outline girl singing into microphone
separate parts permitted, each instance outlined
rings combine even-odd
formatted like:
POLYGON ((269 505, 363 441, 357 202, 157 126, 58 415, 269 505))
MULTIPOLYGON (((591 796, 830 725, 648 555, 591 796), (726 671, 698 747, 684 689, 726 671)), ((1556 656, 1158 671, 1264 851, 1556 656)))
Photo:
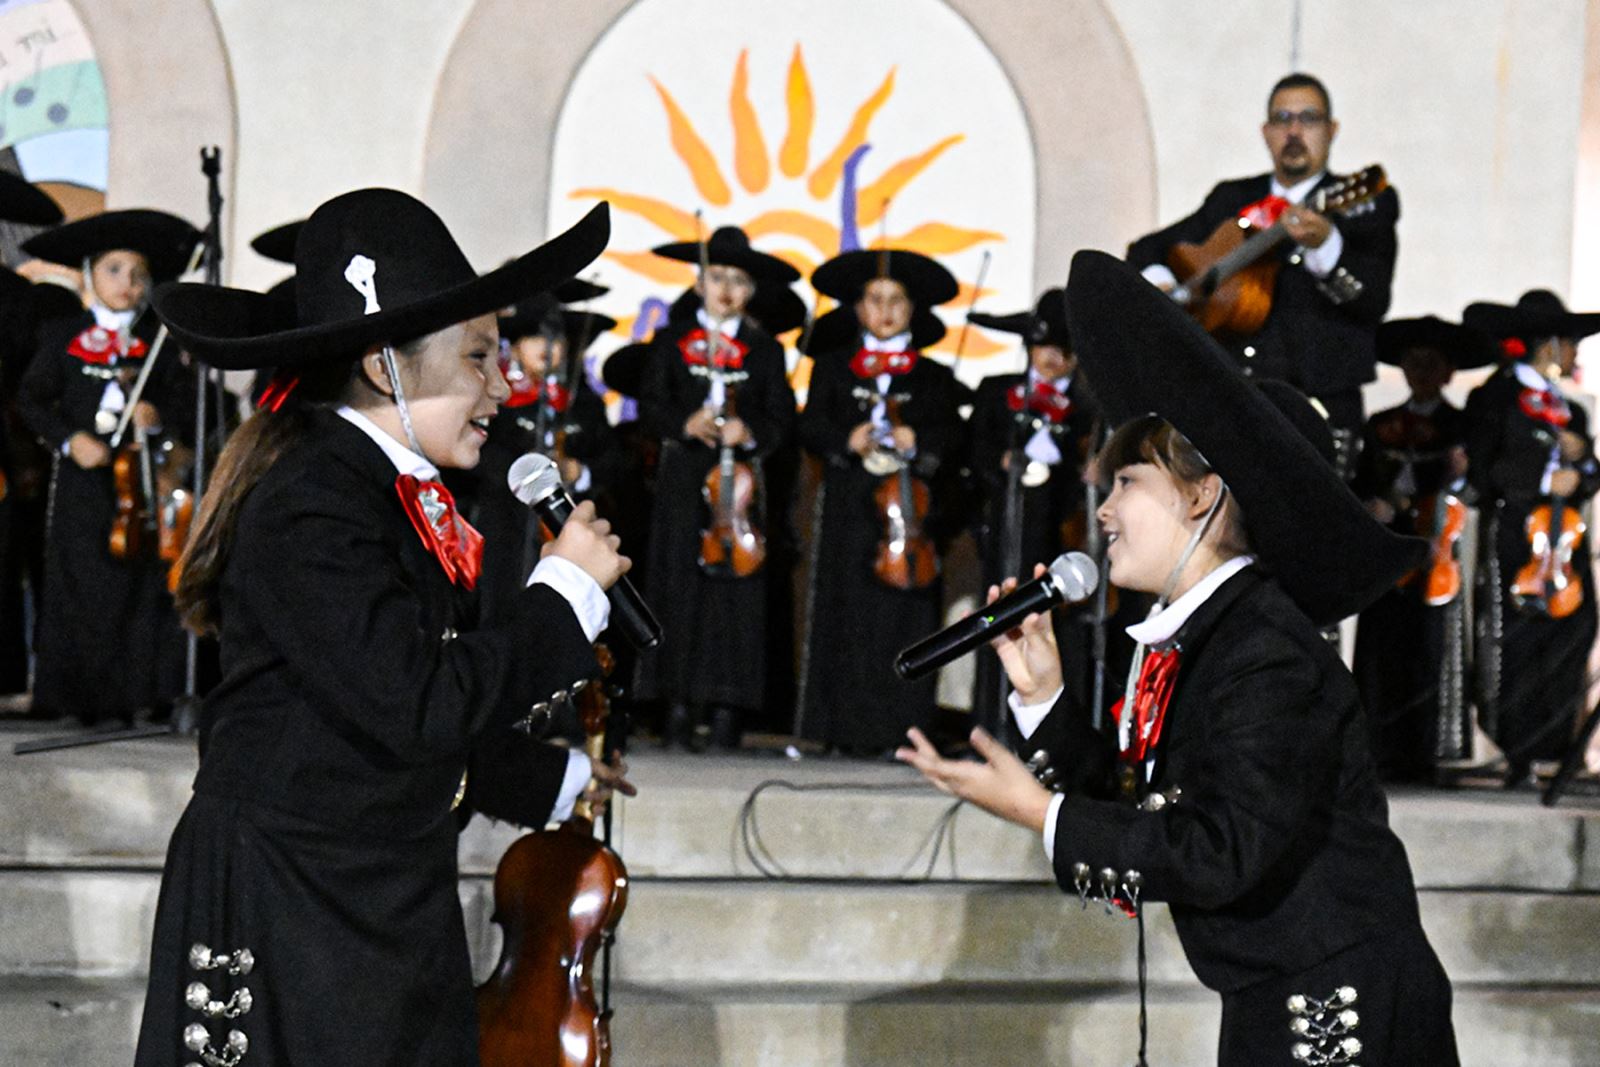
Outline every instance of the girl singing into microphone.
POLYGON ((940 788, 1039 833, 1062 889, 1134 916, 1151 900, 1166 902, 1196 976, 1223 996, 1219 1063, 1226 1067, 1296 1063, 1453 1067, 1458 1061, 1450 1018, 1451 987, 1420 926, 1416 891, 1404 849, 1389 827, 1353 679, 1317 629, 1357 611, 1421 561, 1426 545, 1383 530, 1285 416, 1232 366, 1227 354, 1177 307, 1120 260, 1087 251, 1076 256, 1067 291, 1072 337, 1106 411, 1123 423, 1097 461, 1114 485, 1097 516, 1107 534, 1111 581, 1160 598, 1150 618, 1128 629, 1139 650, 1109 738, 1055 708, 1063 685, 1059 655, 1048 619, 1036 615, 994 644, 1016 690, 1011 704, 1028 764, 979 730, 972 737, 982 762, 945 761, 916 730, 900 754, 940 788))
POLYGON ((190 1064, 387 1063, 477 1064, 476 1013, 456 875, 457 828, 470 811, 535 826, 563 813, 593 776, 600 795, 626 784, 622 771, 538 742, 515 728, 531 708, 596 672, 591 643, 608 620, 604 590, 629 568, 605 522, 584 504, 545 552, 524 591, 492 619, 478 617, 481 538, 456 512, 438 470, 476 465, 490 419, 509 391, 498 367, 495 310, 571 276, 604 249, 609 227, 604 206, 549 243, 480 278, 431 210, 401 192, 368 188, 327 201, 304 224, 296 248, 297 316, 290 323, 266 296, 190 284, 158 290, 156 309, 185 348, 224 369, 278 368, 260 406, 223 451, 184 560, 177 601, 189 625, 218 634, 224 678, 204 706, 195 792, 173 835, 164 871, 137 1064, 144 1067, 190 1064))

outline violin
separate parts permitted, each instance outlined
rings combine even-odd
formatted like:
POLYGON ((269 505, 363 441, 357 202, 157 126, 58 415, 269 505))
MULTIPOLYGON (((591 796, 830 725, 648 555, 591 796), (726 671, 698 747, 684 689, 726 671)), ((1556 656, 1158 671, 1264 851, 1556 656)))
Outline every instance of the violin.
POLYGON ((187 540, 193 516, 193 497, 186 487, 183 469, 187 452, 168 441, 155 448, 145 431, 136 427, 132 440, 117 450, 112 464, 115 510, 108 537, 108 550, 114 559, 125 560, 153 557, 169 565, 167 584, 170 592, 176 588, 176 564, 187 540))
POLYGON ((1397 584, 1404 588, 1421 579, 1421 595, 1426 606, 1437 607, 1450 603, 1459 595, 1462 579, 1457 546, 1466 524, 1467 509, 1460 499, 1445 490, 1420 502, 1415 511, 1415 533, 1428 539, 1430 543, 1429 561, 1422 567, 1403 576, 1397 584))
MULTIPOLYGON (((874 492, 874 500, 883 529, 874 564, 874 573, 881 582, 893 588, 908 590, 922 589, 934 584, 940 573, 940 562, 933 542, 923 531, 931 500, 928 483, 913 477, 903 457, 895 456, 897 470, 882 477, 874 492)), ((886 401, 886 412, 890 428, 902 426, 899 397, 890 396, 886 401)), ((885 452, 876 452, 868 457, 889 455, 885 452)))
POLYGON ((1572 615, 1583 603, 1582 583, 1572 565, 1574 551, 1586 532, 1586 526, 1578 511, 1568 506, 1563 496, 1553 495, 1546 502, 1535 507, 1526 520, 1525 531, 1530 547, 1530 557, 1511 582, 1511 596, 1518 607, 1559 619, 1572 615))
MULTIPOLYGON (((509 848, 496 870, 494 921, 503 928, 503 948, 493 974, 477 991, 480 1063, 485 1067, 607 1067, 611 1063, 610 1014, 596 999, 593 978, 596 955, 610 940, 627 904, 628 874, 619 856, 595 837, 592 805, 580 798, 572 817, 558 828, 526 834, 509 848)), ((604 684, 615 664, 604 645, 596 645, 603 679, 584 687, 577 698, 589 756, 603 760, 609 703, 604 684)))
MULTIPOLYGON (((766 537, 752 520, 757 494, 756 476, 750 464, 737 460, 734 447, 724 444, 719 449, 719 462, 707 474, 702 487, 702 496, 708 509, 708 522, 702 532, 699 564, 709 576, 747 578, 760 570, 767 555, 766 537)), ((722 406, 715 423, 719 431, 735 416, 735 390, 732 383, 725 383, 722 406)), ((707 365, 716 366, 712 358, 707 365)))
MULTIPOLYGON (((1192 313, 1209 333, 1249 336, 1261 330, 1270 312, 1280 262, 1268 254, 1289 237, 1280 215, 1263 228, 1245 216, 1226 218, 1202 244, 1178 242, 1168 254, 1168 264, 1181 283, 1169 294, 1192 313)), ((1389 186, 1383 168, 1375 164, 1312 193, 1306 205, 1320 214, 1349 214, 1365 207, 1389 186)))

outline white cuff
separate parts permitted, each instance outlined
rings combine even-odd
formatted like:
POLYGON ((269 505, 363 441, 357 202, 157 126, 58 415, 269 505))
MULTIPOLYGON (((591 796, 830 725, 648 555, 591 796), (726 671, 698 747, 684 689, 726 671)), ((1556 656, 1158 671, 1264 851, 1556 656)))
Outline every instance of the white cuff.
POLYGON ((560 556, 550 555, 540 560, 529 576, 527 585, 542 584, 550 586, 569 602, 589 642, 593 643, 608 624, 610 606, 605 594, 596 580, 576 564, 560 556))
POLYGON ((590 469, 587 465, 580 465, 580 472, 577 478, 572 485, 573 492, 578 493, 584 493, 588 491, 592 485, 592 473, 590 469))
POLYGON ((556 801, 548 821, 553 822, 564 822, 572 815, 576 801, 580 797, 593 775, 593 769, 590 759, 583 751, 575 750, 568 750, 568 763, 556 801))
POLYGON ((1028 459, 1053 467, 1063 459, 1062 454, 1049 428, 1041 427, 1029 438, 1024 447, 1024 452, 1028 459))
POLYGON ((1314 248, 1301 248, 1302 263, 1311 274, 1318 278, 1325 278, 1332 273, 1337 265, 1343 249, 1343 238, 1337 226, 1333 225, 1327 238, 1321 246, 1314 248))
POLYGON ((1022 704, 1018 694, 1014 691, 1009 694, 1008 703, 1023 739, 1031 737, 1043 720, 1049 713, 1064 692, 1064 685, 1053 692, 1047 700, 1033 704, 1026 705, 1022 704))
POLYGON ((1043 841, 1045 854, 1053 866, 1054 859, 1054 848, 1059 812, 1065 798, 1065 794, 1057 793, 1052 797, 1048 808, 1043 830, 1043 841))
POLYGON ((1164 265, 1158 264, 1153 264, 1141 270, 1141 275, 1148 281, 1159 287, 1168 287, 1177 288, 1178 280, 1171 269, 1164 265))

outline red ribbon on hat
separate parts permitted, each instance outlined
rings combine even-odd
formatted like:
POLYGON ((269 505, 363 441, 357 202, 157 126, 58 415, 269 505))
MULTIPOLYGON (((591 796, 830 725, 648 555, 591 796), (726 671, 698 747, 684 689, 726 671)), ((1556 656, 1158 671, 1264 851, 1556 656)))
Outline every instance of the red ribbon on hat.
POLYGON ((861 347, 852 359, 850 368, 859 378, 872 379, 884 374, 895 376, 906 374, 913 368, 920 357, 920 353, 913 351, 876 351, 861 347))
POLYGON ((1061 424, 1070 415, 1074 407, 1070 398, 1047 381, 1039 380, 1030 391, 1024 382, 1019 382, 1008 391, 1007 399, 1008 407, 1014 412, 1029 411, 1044 418, 1054 424, 1061 424))
POLYGON ((290 374, 276 374, 269 382, 258 399, 255 406, 258 411, 278 412, 286 402, 300 383, 300 375, 290 374))
POLYGON ((438 560, 452 582, 469 590, 474 589, 481 572, 483 536, 457 512, 452 495, 444 485, 432 480, 425 481, 408 474, 400 474, 396 481, 396 490, 407 514, 429 552, 438 560))
POLYGON ((119 350, 117 333, 95 324, 72 338, 67 347, 68 353, 85 362, 94 365, 108 365, 118 360, 136 360, 145 358, 149 347, 139 338, 130 336, 126 351, 119 350))
MULTIPOLYGON (((1122 760, 1131 765, 1143 764, 1160 741, 1180 662, 1180 651, 1176 646, 1162 651, 1147 651, 1135 686, 1133 719, 1129 732, 1129 746, 1121 751, 1122 760)), ((1112 710, 1112 716, 1120 722, 1124 700, 1119 698, 1112 710)))
POLYGON ((1552 389, 1542 389, 1524 388, 1518 397, 1518 404, 1523 413, 1533 419, 1544 422, 1558 429, 1566 427, 1571 420, 1571 409, 1564 397, 1552 389))
POLYGON ((1273 194, 1246 206, 1238 211, 1238 217, 1246 221, 1256 228, 1265 229, 1274 225, 1289 206, 1289 202, 1284 198, 1273 194))
MULTIPOLYGON (((707 366, 708 337, 705 328, 696 328, 679 338, 678 346, 685 364, 691 366, 707 366)), ((736 339, 724 335, 717 341, 715 363, 718 370, 740 370, 749 350, 748 346, 736 339)))
POLYGON ((1519 338, 1511 337, 1500 340, 1500 344, 1503 357, 1509 359, 1520 359, 1526 356, 1528 351, 1525 342, 1519 338))

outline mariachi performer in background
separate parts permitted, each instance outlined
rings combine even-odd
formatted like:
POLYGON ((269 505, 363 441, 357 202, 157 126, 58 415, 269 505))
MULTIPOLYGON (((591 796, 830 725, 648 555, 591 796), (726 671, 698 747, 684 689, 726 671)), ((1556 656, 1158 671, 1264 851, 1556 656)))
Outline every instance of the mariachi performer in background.
POLYGON ((163 874, 136 1065, 143 1067, 204 1063, 421 1063, 468 1067, 478 1064, 478 1023, 458 889, 457 830, 469 812, 536 826, 563 815, 593 776, 597 798, 625 782, 617 768, 530 738, 516 728, 534 705, 566 693, 598 669, 592 643, 609 619, 604 591, 628 566, 591 503, 579 504, 515 601, 494 621, 479 614, 480 538, 436 479, 440 469, 473 467, 507 386, 499 371, 495 310, 571 276, 603 250, 609 227, 604 205, 552 242, 479 277, 435 213, 403 192, 369 188, 334 198, 309 217, 297 246, 297 315, 288 321, 265 295, 199 284, 165 288, 155 298, 161 316, 184 347, 223 369, 277 368, 273 387, 283 401, 256 411, 224 448, 183 561, 177 600, 189 626, 219 634, 225 677, 204 703, 195 791, 174 832, 163 874))
MULTIPOLYGON (((1302 1064, 1457 1067, 1450 984, 1420 924, 1417 894, 1404 848, 1389 826, 1354 680, 1318 629, 1363 607, 1426 557, 1422 540, 1398 538, 1375 521, 1291 420, 1235 370, 1226 351, 1128 265, 1101 253, 1079 252, 1067 286, 1072 337, 1107 415, 1122 422, 1099 458, 1114 487, 1097 516, 1107 529, 1112 582, 1157 596, 1157 611, 1129 630, 1140 646, 1111 737, 1064 713, 1060 657, 1048 619, 1035 614, 995 644, 1016 689, 1011 706, 1028 752, 1045 752, 1031 767, 981 730, 972 735, 983 761, 944 760, 919 733, 900 754, 939 787, 1039 834, 1061 890, 1136 920, 1142 950, 1146 905, 1165 901, 1195 975, 1221 997, 1220 1067, 1302 1064)), ((1148 1063, 1141 1025, 1138 1064, 1148 1063)))
POLYGON ((647 579, 650 599, 660 613, 664 634, 661 650, 640 657, 638 696, 666 703, 665 737, 694 749, 737 747, 745 720, 765 707, 767 590, 762 460, 792 444, 795 406, 781 346, 745 314, 758 283, 786 285, 800 275, 781 259, 753 250, 742 229, 721 226, 705 241, 663 245, 654 252, 669 259, 702 264, 696 287, 702 303, 689 320, 667 326, 654 337, 639 393, 641 423, 661 441, 647 579))
POLYGON ((543 537, 539 519, 508 490, 506 477, 512 462, 527 452, 541 452, 553 458, 575 499, 601 501, 616 484, 625 460, 600 397, 589 384, 583 355, 594 338, 615 326, 615 320, 597 313, 564 308, 559 297, 600 288, 574 280, 555 294, 542 293, 521 301, 498 319, 501 343, 501 367, 511 392, 492 422, 479 465, 471 472, 473 507, 469 515, 485 538, 483 593, 484 608, 492 613, 516 597, 539 558, 543 537))
POLYGON ((1367 422, 1353 489, 1379 521, 1400 533, 1426 537, 1434 547, 1429 565, 1408 575, 1360 614, 1353 667, 1373 734, 1374 753, 1381 778, 1390 781, 1429 781, 1438 761, 1469 758, 1471 737, 1465 685, 1467 624, 1458 546, 1466 523, 1467 417, 1441 395, 1455 371, 1485 366, 1496 361, 1499 347, 1480 332, 1432 317, 1386 321, 1377 332, 1378 360, 1401 369, 1412 393, 1404 404, 1374 414, 1367 422))
MULTIPOLYGON (((1031 573, 1034 563, 1049 563, 1064 551, 1091 548, 1086 511, 1086 489, 1082 475, 1096 420, 1080 378, 1067 330, 1064 290, 1047 289, 1032 310, 1008 315, 970 314, 968 320, 980 326, 1021 336, 1026 346, 1029 368, 1021 373, 988 376, 979 383, 970 421, 972 470, 982 497, 981 552, 985 587, 1017 574, 1031 573)), ((1005 680, 993 652, 980 650, 973 706, 976 722, 993 733, 1005 728, 1005 680)), ((1073 679, 1072 697, 1085 712, 1089 701, 1086 653, 1091 644, 1082 630, 1085 612, 1060 613, 1055 624, 1074 633, 1061 635, 1063 647, 1080 651, 1067 676, 1073 679)))
POLYGON ((927 523, 938 503, 929 484, 963 446, 964 428, 958 415, 956 379, 948 367, 924 356, 919 349, 943 337, 944 326, 930 308, 954 298, 958 287, 953 275, 932 259, 907 251, 886 249, 843 253, 818 267, 812 285, 843 306, 817 320, 810 347, 814 360, 807 404, 800 420, 800 440, 824 467, 814 530, 799 713, 801 735, 852 755, 887 755, 911 725, 929 727, 936 713, 934 677, 906 684, 892 672, 894 653, 937 626, 941 602, 941 559, 927 523))
POLYGON ((25 251, 43 260, 82 269, 87 311, 41 332, 43 342, 22 383, 17 405, 24 421, 55 454, 47 534, 44 590, 35 641, 34 713, 53 717, 74 715, 86 724, 163 711, 183 692, 184 643, 166 583, 184 537, 178 519, 187 500, 185 473, 192 443, 193 381, 175 344, 153 354, 156 318, 144 314, 150 285, 175 278, 184 270, 200 234, 177 216, 144 209, 108 212, 43 232, 25 243, 25 251))
POLYGON ((1597 618, 1588 535, 1578 509, 1600 488, 1600 476, 1585 410, 1565 397, 1560 382, 1572 374, 1577 340, 1600 331, 1600 313, 1572 313, 1548 290, 1526 292, 1514 305, 1479 303, 1468 306, 1463 321, 1500 340, 1507 358, 1500 369, 1470 395, 1467 407, 1469 474, 1483 518, 1476 625, 1480 713, 1485 730, 1506 755, 1508 787, 1527 781, 1533 760, 1560 759, 1572 741, 1574 722, 1586 703, 1588 655, 1595 639, 1597 618))

